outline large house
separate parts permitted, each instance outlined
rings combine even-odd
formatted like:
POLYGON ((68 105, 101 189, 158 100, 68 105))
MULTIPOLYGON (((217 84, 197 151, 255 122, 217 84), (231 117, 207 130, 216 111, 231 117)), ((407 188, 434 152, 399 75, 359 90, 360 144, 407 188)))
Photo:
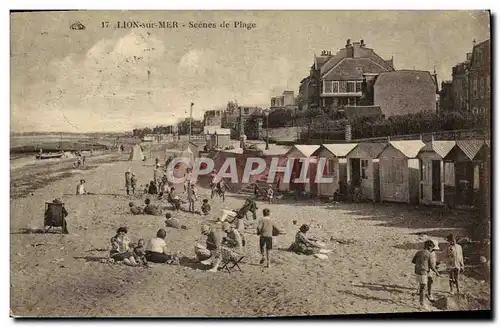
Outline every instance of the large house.
POLYGON ((478 44, 474 43, 469 72, 470 90, 469 97, 470 95, 470 109, 473 114, 491 112, 491 45, 489 39, 478 44))
POLYGON ((285 91, 279 96, 271 97, 270 108, 270 110, 283 109, 295 109, 295 104, 296 106, 294 92, 292 91, 285 91))
POLYGON ((330 51, 323 51, 321 56, 315 56, 313 65, 310 71, 310 75, 302 80, 299 90, 300 105, 306 109, 317 107, 336 110, 349 106, 372 105, 371 95, 373 92, 373 82, 378 74, 388 72, 394 71, 393 59, 387 60, 382 59, 373 49, 367 47, 363 40, 351 43, 348 39, 345 47, 341 49, 333 56, 330 51))

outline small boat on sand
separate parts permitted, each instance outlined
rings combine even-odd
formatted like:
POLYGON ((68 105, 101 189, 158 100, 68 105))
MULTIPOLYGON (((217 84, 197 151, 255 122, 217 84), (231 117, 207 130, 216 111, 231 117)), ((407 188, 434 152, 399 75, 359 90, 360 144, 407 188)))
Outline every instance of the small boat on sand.
POLYGON ((52 159, 61 158, 63 155, 62 151, 61 153, 43 153, 36 155, 36 159, 40 160, 45 159, 52 159))

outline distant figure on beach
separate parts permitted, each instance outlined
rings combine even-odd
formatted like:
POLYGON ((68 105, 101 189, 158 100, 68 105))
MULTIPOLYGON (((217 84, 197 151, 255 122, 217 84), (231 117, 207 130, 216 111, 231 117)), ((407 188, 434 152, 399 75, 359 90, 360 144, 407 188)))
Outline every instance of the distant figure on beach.
POLYGON ((295 236, 295 242, 290 246, 289 250, 298 254, 310 255, 322 253, 321 254, 332 252, 326 249, 322 250, 322 245, 307 236, 307 232, 310 230, 310 226, 306 224, 303 224, 295 236))
POLYGON ((131 189, 131 191, 133 195, 135 195, 135 191, 137 183, 137 179, 135 173, 132 173, 131 180, 131 185, 130 183, 131 189))
POLYGON ((148 263, 146 257, 145 240, 143 239, 139 239, 137 245, 134 246, 133 254, 135 259, 138 264, 141 264, 147 267, 148 263))
POLYGON ((125 173, 125 182, 126 192, 128 196, 130 193, 131 184, 131 180, 132 176, 131 169, 128 169, 125 173))
POLYGON ((163 229, 159 229, 157 233, 155 238, 150 239, 146 247, 146 260, 155 263, 165 263, 170 260, 171 256, 167 254, 167 246, 165 241, 166 235, 166 231, 163 229))
POLYGON ((129 204, 131 214, 134 215, 139 215, 143 214, 143 208, 139 206, 136 206, 135 203, 131 202, 129 204))
POLYGON ((269 185, 267 191, 267 197, 268 203, 272 204, 271 203, 273 202, 274 192, 272 185, 269 185))
POLYGON ((172 214, 168 213, 166 213, 165 218, 166 218, 165 222, 165 226, 170 228, 181 229, 187 229, 187 226, 181 224, 179 219, 175 218, 172 217, 172 214))
POLYGON ((433 260, 431 252, 434 250, 435 246, 434 242, 432 240, 428 240, 424 242, 424 248, 416 253, 411 262, 415 265, 414 270, 416 276, 416 280, 419 285, 419 302, 422 307, 427 308, 427 304, 425 302, 425 290, 427 287, 430 294, 430 288, 428 282, 433 280, 429 276, 431 269, 437 276, 441 276, 440 275, 435 265, 435 261, 433 260))
POLYGON ((171 204, 172 204, 175 211, 179 211, 180 210, 181 202, 180 197, 176 195, 175 188, 176 187, 172 187, 170 190, 170 192, 168 194, 167 201, 171 204))
POLYGON ((76 194, 77 195, 83 195, 88 194, 85 188, 85 183, 86 183, 84 179, 81 179, 79 184, 77 185, 76 194))
POLYGON ((155 181, 151 181, 149 187, 148 186, 148 191, 147 193, 151 195, 157 195, 158 193, 158 189, 155 183, 155 181))
POLYGON ((459 281, 460 272, 464 272, 464 268, 465 268, 462 248, 461 245, 457 244, 455 237, 452 233, 446 237, 449 244, 447 251, 447 266, 449 274, 449 281, 450 293, 454 294, 454 287, 456 287, 456 292, 460 294, 459 281))
POLYGON ((152 204, 150 199, 146 199, 145 202, 146 207, 145 205, 143 212, 147 215, 156 215, 154 216, 162 215, 162 211, 156 206, 152 204))
POLYGON ((208 199, 203 199, 203 204, 202 202, 201 210, 204 215, 208 215, 210 213, 211 209, 211 207, 209 203, 208 199))
POLYGON ((187 197, 189 206, 188 211, 190 212, 194 212, 195 210, 195 202, 197 199, 195 185, 189 182, 187 186, 187 197))
POLYGON ((85 158, 86 160, 85 156, 82 156, 82 166, 85 166, 85 158))
POLYGON ((282 233, 279 230, 275 225, 271 218, 269 209, 265 208, 263 211, 263 217, 258 222, 257 231, 257 235, 259 235, 259 245, 261 256, 260 264, 266 262, 266 266, 269 268, 271 266, 270 259, 270 253, 273 248, 273 236, 277 236, 282 233))
POLYGON ((123 227, 118 228, 115 236, 111 238, 111 246, 110 257, 116 261, 123 261, 127 265, 134 266, 138 265, 130 248, 130 239, 126 235, 128 232, 127 228, 123 227))

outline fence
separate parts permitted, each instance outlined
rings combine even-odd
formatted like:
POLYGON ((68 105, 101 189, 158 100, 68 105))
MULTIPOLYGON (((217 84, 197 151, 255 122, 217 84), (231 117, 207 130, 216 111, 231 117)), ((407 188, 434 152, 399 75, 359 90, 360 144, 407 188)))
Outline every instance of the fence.
MULTIPOLYGON (((490 131, 486 128, 478 128, 476 129, 452 130, 428 133, 415 134, 395 135, 391 136, 357 139, 353 139, 350 141, 354 143, 369 142, 382 142, 402 140, 421 140, 425 142, 428 142, 432 140, 456 140, 479 139, 490 139, 490 131)), ((305 144, 316 144, 339 143, 347 142, 343 136, 344 132, 338 132, 339 137, 334 139, 328 138, 313 138, 309 139, 306 137, 301 137, 300 143, 305 144)), ((280 144, 284 144, 282 141, 280 144)))

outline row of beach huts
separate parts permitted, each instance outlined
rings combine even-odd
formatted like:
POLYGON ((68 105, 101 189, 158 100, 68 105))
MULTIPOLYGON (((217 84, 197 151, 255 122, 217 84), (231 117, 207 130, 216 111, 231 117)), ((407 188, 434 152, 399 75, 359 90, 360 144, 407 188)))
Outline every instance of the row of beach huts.
POLYGON ((292 170, 292 177, 298 177, 305 159, 309 162, 307 182, 302 184, 288 183, 279 182, 278 188, 282 193, 300 188, 319 197, 331 198, 342 183, 347 184, 357 180, 360 186, 362 200, 377 202, 398 202, 416 204, 446 204, 453 207, 478 207, 485 194, 489 196, 491 183, 490 178, 491 145, 489 140, 470 140, 448 141, 434 140, 427 142, 419 140, 404 140, 381 143, 347 143, 312 145, 295 145, 282 155, 283 159, 296 158, 292 170), (327 158, 322 176, 334 179, 332 183, 315 183, 318 158, 327 158))

